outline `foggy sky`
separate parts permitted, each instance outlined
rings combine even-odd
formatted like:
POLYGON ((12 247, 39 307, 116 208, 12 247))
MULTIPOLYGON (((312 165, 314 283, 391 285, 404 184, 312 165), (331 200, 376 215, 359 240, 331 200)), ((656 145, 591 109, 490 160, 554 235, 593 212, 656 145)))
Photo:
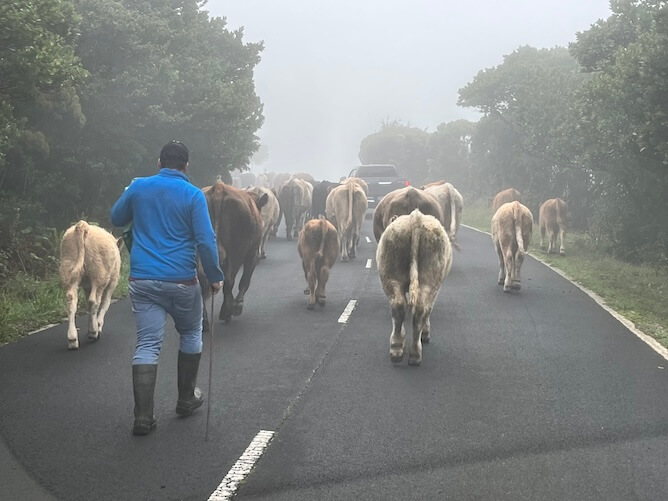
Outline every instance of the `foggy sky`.
POLYGON ((599 18, 607 18, 610 13, 608 0, 482 0, 475 2, 460 2, 429 0, 210 0, 205 7, 211 15, 227 17, 229 30, 244 26, 244 42, 264 41, 265 47, 255 73, 256 91, 264 104, 265 123, 258 134, 269 149, 269 159, 252 171, 309 171, 317 178, 338 179, 360 162, 357 156, 361 139, 377 130, 384 119, 398 119, 432 132, 441 123, 463 118, 477 121, 478 115, 471 110, 457 106, 458 90, 472 80, 479 70, 501 64, 503 56, 523 45, 544 48, 563 46, 574 40, 576 32, 585 30, 599 18))

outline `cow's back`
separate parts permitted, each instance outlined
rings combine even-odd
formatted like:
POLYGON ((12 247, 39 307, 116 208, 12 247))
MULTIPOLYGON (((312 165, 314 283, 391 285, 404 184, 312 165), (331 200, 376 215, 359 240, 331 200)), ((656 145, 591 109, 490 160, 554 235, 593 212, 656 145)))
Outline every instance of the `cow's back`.
POLYGON ((513 188, 508 188, 508 189, 501 191, 494 197, 492 206, 495 213, 503 204, 508 203, 515 201, 521 202, 521 193, 517 190, 513 188))
POLYGON ((410 186, 395 190, 384 197, 379 203, 374 212, 373 223, 373 229, 376 240, 379 241, 382 234, 385 229, 390 223, 394 216, 409 215, 414 209, 419 209, 422 214, 429 215, 434 217, 443 224, 443 214, 438 201, 430 194, 410 186))

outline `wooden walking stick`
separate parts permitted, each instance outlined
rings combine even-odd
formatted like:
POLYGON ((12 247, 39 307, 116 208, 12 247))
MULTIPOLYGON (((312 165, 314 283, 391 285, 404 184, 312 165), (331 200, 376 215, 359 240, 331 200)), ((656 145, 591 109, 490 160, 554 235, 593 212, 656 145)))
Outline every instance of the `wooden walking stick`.
POLYGON ((213 361, 214 355, 213 351, 214 321, 214 299, 215 295, 213 291, 211 291, 211 310, 209 318, 210 323, 209 336, 210 334, 209 353, 209 366, 208 389, 207 404, 206 425, 205 442, 208 442, 209 436, 210 408, 211 409, 212 380, 213 361))

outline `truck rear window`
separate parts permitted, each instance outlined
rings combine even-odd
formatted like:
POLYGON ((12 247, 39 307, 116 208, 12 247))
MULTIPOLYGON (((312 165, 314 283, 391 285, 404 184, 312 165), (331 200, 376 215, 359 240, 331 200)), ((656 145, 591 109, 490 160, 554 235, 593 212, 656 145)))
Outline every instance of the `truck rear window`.
POLYGON ((357 168, 356 176, 364 178, 367 177, 398 177, 398 174, 396 170, 393 166, 362 166, 357 168))

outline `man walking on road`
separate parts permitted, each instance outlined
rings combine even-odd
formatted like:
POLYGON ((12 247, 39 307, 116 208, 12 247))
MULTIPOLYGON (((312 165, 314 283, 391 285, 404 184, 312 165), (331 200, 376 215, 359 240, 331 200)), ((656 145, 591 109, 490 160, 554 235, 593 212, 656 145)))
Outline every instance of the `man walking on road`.
POLYGON ((111 209, 111 221, 116 226, 124 226, 132 222, 132 246, 130 252, 130 266, 129 291, 137 327, 137 341, 132 368, 135 405, 133 435, 146 435, 156 428, 154 413, 154 393, 160 349, 163 341, 167 314, 171 315, 180 336, 180 346, 178 356, 178 397, 176 413, 183 417, 190 416, 204 401, 200 390, 195 386, 202 349, 202 297, 196 274, 196 258, 198 253, 213 295, 219 290, 224 277, 220 268, 215 236, 203 192, 192 184, 187 176, 189 151, 182 143, 174 141, 162 147, 158 164, 160 172, 153 176, 135 179, 111 209))

